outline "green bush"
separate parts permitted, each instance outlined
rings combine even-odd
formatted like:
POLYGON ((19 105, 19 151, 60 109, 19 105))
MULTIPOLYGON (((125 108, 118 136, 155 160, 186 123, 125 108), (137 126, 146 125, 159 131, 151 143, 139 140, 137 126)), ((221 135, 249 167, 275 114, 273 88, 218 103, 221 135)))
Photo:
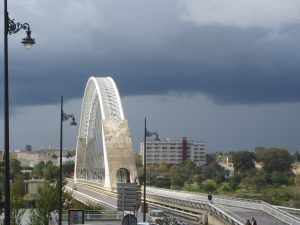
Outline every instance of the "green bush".
POLYGON ((223 183, 219 188, 220 191, 223 192, 227 193, 232 192, 233 192, 233 191, 230 186, 229 183, 223 183))
POLYGON ((202 185, 202 190, 205 192, 212 192, 216 191, 217 188, 215 182, 213 181, 209 181, 205 183, 202 185))

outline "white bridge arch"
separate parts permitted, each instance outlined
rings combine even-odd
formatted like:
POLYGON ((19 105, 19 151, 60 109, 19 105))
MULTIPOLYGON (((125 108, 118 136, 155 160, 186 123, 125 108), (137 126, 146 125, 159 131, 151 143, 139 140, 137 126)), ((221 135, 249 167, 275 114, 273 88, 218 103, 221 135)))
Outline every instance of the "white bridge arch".
POLYGON ((132 182, 136 180, 137 174, 132 147, 131 139, 127 120, 125 120, 119 93, 114 81, 111 77, 91 77, 88 81, 85 90, 82 106, 80 122, 79 133, 77 140, 74 178, 76 182, 79 179, 95 182, 109 189, 115 189, 117 182, 132 182))

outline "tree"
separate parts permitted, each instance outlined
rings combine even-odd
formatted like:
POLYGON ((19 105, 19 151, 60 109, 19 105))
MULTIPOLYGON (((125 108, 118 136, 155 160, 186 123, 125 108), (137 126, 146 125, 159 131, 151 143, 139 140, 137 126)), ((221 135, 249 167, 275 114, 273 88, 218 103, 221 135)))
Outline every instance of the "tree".
POLYGON ((212 179, 214 175, 218 172, 224 171, 224 168, 220 166, 217 162, 214 161, 209 164, 207 164, 201 167, 201 171, 200 171, 204 178, 207 179, 212 179))
POLYGON ((24 183, 22 179, 18 178, 14 181, 16 182, 11 183, 10 201, 10 205, 11 211, 10 210, 11 218, 11 225, 21 225, 21 220, 25 212, 24 187, 24 183))
POLYGON ((240 172, 244 172, 250 169, 255 168, 255 162, 254 164, 255 156, 253 152, 245 151, 238 151, 240 152, 235 152, 232 159, 233 161, 233 166, 235 171, 240 172))
POLYGON ((295 152, 294 156, 295 162, 300 162, 300 154, 297 150, 297 152, 295 152))
POLYGON ((154 186, 162 188, 170 188, 171 184, 171 181, 169 176, 157 176, 155 181, 154 186))
POLYGON ((213 176, 213 180, 218 184, 219 184, 225 181, 226 172, 224 171, 219 172, 220 171, 216 172, 217 173, 213 176))
POLYGON ((134 157, 135 163, 137 168, 143 168, 143 165, 142 156, 138 154, 135 154, 134 157))
POLYGON ((241 181, 241 176, 237 174, 233 175, 235 176, 230 177, 228 183, 231 191, 236 191, 239 187, 239 185, 241 181))
POLYGON ((252 184, 255 188, 257 192, 261 192, 259 191, 266 186, 266 182, 265 177, 260 175, 261 176, 255 176, 251 178, 252 182, 252 184))
POLYGON ((43 178, 44 175, 45 165, 44 161, 40 161, 40 162, 34 165, 33 168, 32 173, 35 179, 36 178, 43 178))
POLYGON ((206 182, 206 183, 202 185, 202 189, 206 192, 213 192, 217 189, 216 185, 213 181, 210 181, 206 182))
POLYGON ((48 164, 48 165, 45 170, 44 175, 45 180, 49 181, 51 183, 55 181, 53 180, 58 180, 59 171, 58 167, 57 167, 52 164, 48 164))
POLYGON ((44 167, 53 166, 53 162, 50 160, 48 160, 45 165, 46 166, 44 167))
POLYGON ((183 177, 184 177, 186 182, 190 184, 193 182, 193 176, 196 166, 194 162, 190 160, 186 160, 184 161, 179 165, 182 176, 183 177))
POLYGON ((135 154, 134 157, 135 162, 137 170, 139 181, 140 185, 143 181, 143 164, 141 155, 137 154, 135 154))
POLYGON ((67 158, 72 157, 74 154, 72 152, 68 151, 66 157, 67 158))
POLYGON ((202 180, 201 176, 198 174, 197 174, 193 176, 193 180, 197 185, 200 189, 201 188, 202 180))
MULTIPOLYGON (((62 195, 63 209, 69 209, 73 207, 73 197, 71 193, 65 190, 65 189, 67 182, 64 178, 63 181, 62 186, 63 184, 62 191, 63 194, 62 195)), ((58 188, 57 186, 56 188, 58 188)), ((58 192, 58 189, 57 190, 58 192)))
POLYGON ((262 162, 264 157, 264 155, 267 149, 266 148, 261 146, 262 147, 256 147, 255 150, 256 161, 258 162, 262 162))
POLYGON ((208 164, 209 164, 216 161, 216 154, 212 153, 210 154, 206 154, 205 156, 207 165, 208 164))
POLYGON ((69 160, 67 161, 62 165, 62 169, 65 177, 71 177, 74 171, 75 163, 74 161, 69 160))
POLYGON ((292 167, 292 162, 293 164, 294 160, 292 156, 286 149, 282 148, 271 148, 267 150, 266 149, 264 156, 262 160, 263 164, 263 168, 266 172, 271 173, 274 171, 281 172, 286 172, 290 171, 292 167))
POLYGON ((271 175, 272 183, 273 186, 287 185, 289 182, 289 177, 291 176, 286 173, 274 171, 271 175))
POLYGON ((13 159, 10 159, 10 177, 13 181, 15 179, 18 174, 20 177, 21 173, 21 162, 19 160, 15 159, 11 158, 13 159))
MULTIPOLYGON (((147 174, 146 179, 147 177, 146 183, 149 183, 150 185, 154 185, 156 181, 156 177, 159 175, 157 171, 157 167, 155 165, 151 164, 147 164, 146 171, 147 174)), ((142 178, 142 181, 144 181, 144 173, 141 178, 142 178)))
POLYGON ((295 187, 296 185, 296 190, 299 191, 300 183, 300 175, 296 175, 294 179, 295 187))
MULTIPOLYGON (((38 187, 38 195, 36 201, 36 206, 35 208, 31 210, 31 212, 29 220, 29 225, 48 225, 48 222, 52 212, 56 209, 58 201, 58 194, 59 186, 57 182, 53 187, 50 183, 46 183, 38 187)), ((63 190, 61 190, 63 193, 62 199, 64 209, 68 209, 72 207, 72 195, 65 191, 65 186, 66 182, 64 179, 63 184, 63 190)))
POLYGON ((175 189, 179 189, 183 187, 184 186, 184 182, 185 180, 182 176, 180 172, 180 168, 176 165, 174 165, 171 167, 170 174, 172 188, 173 186, 175 189))
POLYGON ((158 167, 158 169, 157 167, 159 173, 162 174, 168 174, 169 172, 168 164, 167 164, 165 160, 160 160, 158 167))
POLYGON ((224 192, 231 192, 232 191, 230 186, 229 183, 225 182, 221 184, 223 185, 220 186, 220 190, 224 192))
POLYGON ((36 201, 36 208, 31 210, 32 211, 30 215, 29 224, 32 225, 46 225, 48 224, 51 213, 51 212, 55 210, 58 202, 58 199, 57 188, 55 188, 48 183, 46 183, 38 187, 38 195, 36 201))

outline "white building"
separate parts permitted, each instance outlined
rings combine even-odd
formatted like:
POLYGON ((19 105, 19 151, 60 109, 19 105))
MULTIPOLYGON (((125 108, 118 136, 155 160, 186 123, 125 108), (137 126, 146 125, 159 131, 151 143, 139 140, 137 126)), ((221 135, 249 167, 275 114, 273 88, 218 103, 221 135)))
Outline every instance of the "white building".
MULTIPOLYGON (((162 160, 166 161, 166 163, 171 164, 178 164, 185 160, 190 160, 194 162, 198 166, 205 164, 205 142, 199 142, 188 140, 185 137, 181 138, 168 138, 165 140, 146 140, 146 164, 158 164, 162 160)), ((140 145, 140 155, 144 158, 144 141, 140 145)))

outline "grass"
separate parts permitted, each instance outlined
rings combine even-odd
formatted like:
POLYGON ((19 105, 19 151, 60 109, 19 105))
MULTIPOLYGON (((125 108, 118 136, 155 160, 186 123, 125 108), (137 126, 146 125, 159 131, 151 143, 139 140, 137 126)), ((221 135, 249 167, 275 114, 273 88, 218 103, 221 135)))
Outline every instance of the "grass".
MULTIPOLYGON (((270 204, 296 208, 300 208, 300 187, 282 185, 278 187, 268 186, 264 188, 259 192, 254 189, 249 188, 241 187, 234 192, 224 192, 217 188, 216 194, 221 195, 232 197, 243 198, 248 199, 252 199, 264 201, 270 204)), ((196 183, 192 184, 185 184, 181 190, 192 192, 196 192, 206 194, 208 193, 201 191, 196 183)))

